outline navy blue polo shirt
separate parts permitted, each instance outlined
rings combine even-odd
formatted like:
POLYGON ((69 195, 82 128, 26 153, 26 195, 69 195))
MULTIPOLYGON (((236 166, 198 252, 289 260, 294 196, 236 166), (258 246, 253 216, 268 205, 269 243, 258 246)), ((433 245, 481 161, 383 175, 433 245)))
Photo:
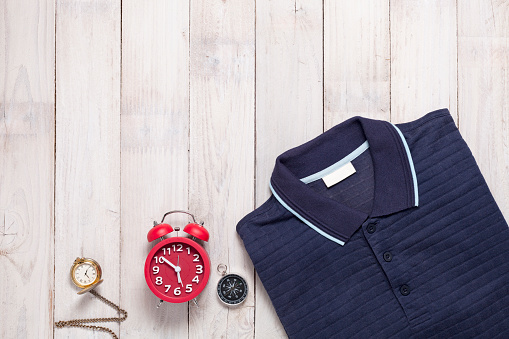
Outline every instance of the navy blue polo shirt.
POLYGON ((440 108, 412 122, 394 125, 389 122, 354 116, 308 142, 278 156, 270 181, 271 197, 237 224, 237 230, 260 278, 289 337, 294 338, 436 338, 509 337, 509 229, 467 145, 460 134, 448 110, 440 108))

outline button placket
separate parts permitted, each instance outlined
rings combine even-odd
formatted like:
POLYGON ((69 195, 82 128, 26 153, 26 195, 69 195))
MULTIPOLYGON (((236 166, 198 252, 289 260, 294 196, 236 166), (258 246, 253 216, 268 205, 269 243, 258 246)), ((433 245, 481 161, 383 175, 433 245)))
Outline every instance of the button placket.
POLYGON ((394 257, 399 253, 397 250, 397 244, 393 244, 387 239, 381 239, 386 237, 386 233, 382 232, 385 227, 385 220, 381 224, 379 219, 375 220, 366 220, 362 226, 364 233, 366 239, 382 269, 385 273, 386 277, 395 297, 405 313, 411 326, 415 326, 431 318, 427 308, 426 297, 421 296, 417 290, 414 291, 407 282, 411 280, 411 277, 406 269, 401 269, 405 267, 405 261, 397 260, 394 257), (415 299, 419 300, 416 304, 415 299))

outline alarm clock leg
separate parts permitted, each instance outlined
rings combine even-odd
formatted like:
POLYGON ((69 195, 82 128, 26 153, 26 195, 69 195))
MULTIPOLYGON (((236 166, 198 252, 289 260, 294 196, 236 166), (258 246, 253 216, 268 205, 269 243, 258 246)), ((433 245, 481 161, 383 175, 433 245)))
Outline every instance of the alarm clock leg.
POLYGON ((198 303, 196 298, 192 299, 192 300, 196 306, 197 307, 199 307, 198 303))
POLYGON ((156 306, 156 308, 159 308, 162 304, 164 301, 163 300, 159 300, 159 301, 156 306))

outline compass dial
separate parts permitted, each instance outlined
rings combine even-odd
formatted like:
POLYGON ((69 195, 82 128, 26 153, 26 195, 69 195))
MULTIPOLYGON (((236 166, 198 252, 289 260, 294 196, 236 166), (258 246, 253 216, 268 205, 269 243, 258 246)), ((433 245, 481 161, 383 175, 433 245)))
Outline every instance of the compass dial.
POLYGON ((241 303, 246 299, 248 291, 248 287, 246 282, 243 278, 238 275, 234 274, 228 274, 221 279, 218 284, 217 289, 218 296, 223 303, 230 305, 237 305, 241 303))

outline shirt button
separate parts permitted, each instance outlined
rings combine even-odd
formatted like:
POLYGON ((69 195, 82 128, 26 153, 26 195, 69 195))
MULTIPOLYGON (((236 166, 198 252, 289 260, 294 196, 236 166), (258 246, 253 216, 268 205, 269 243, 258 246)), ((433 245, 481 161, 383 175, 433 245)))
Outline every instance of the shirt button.
POLYGON ((408 285, 405 284, 400 287, 400 293, 404 296, 406 296, 410 294, 410 289, 408 285))
POLYGON ((368 223, 367 229, 366 227, 368 233, 372 234, 373 233, 376 231, 376 225, 374 223, 370 223, 369 225, 368 223))
POLYGON ((386 262, 390 262, 392 259, 392 254, 390 252, 386 252, 383 254, 383 258, 386 262))

